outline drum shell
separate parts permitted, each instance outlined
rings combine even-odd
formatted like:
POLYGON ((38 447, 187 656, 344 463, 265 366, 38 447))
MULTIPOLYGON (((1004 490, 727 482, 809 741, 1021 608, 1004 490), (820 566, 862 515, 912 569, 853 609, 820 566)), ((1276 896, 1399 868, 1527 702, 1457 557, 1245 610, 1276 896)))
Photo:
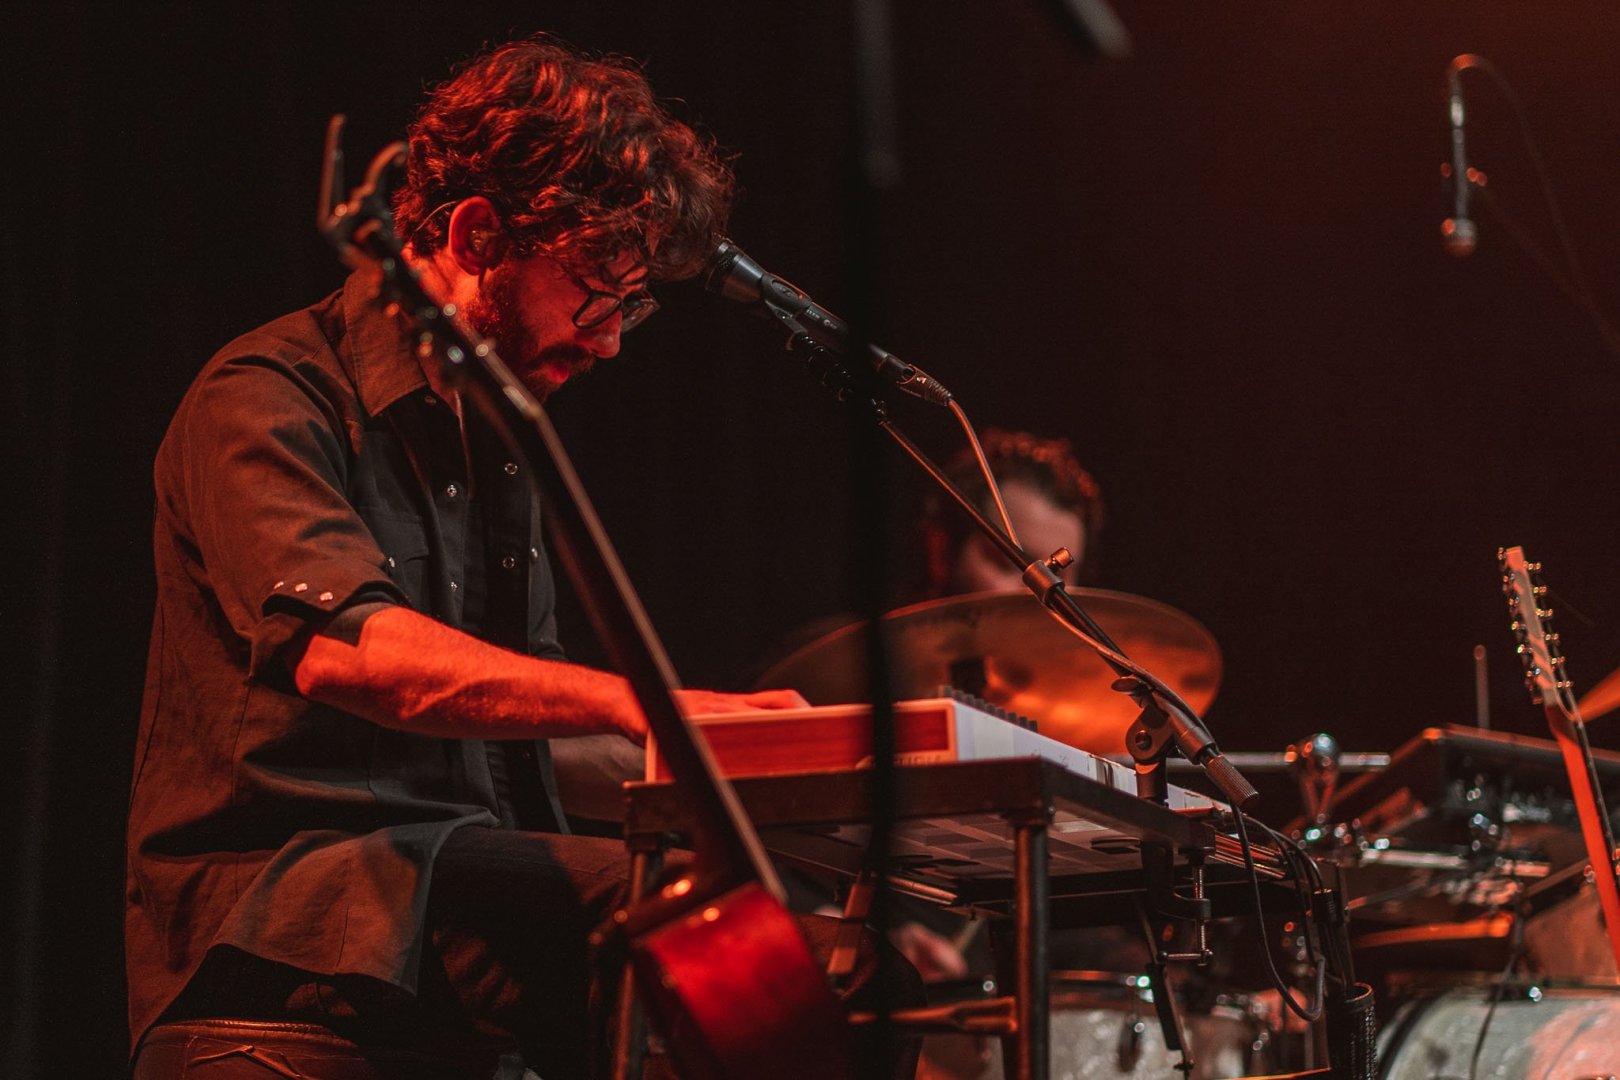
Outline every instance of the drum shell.
MULTIPOLYGON (((1114 1080, 1177 1077, 1181 1055, 1166 1048, 1155 1007, 1136 976, 1094 975, 1083 977, 1054 976, 1052 982, 1050 1080, 1114 1080)), ((1195 1062, 1190 1080, 1223 1080, 1271 1071, 1272 1033, 1244 995, 1227 995, 1208 1011, 1182 1011, 1182 1020, 1195 1062)), ((992 1045, 987 1079, 1003 1077, 999 1045, 992 1045)))
POLYGON ((1617 974, 1616 961, 1604 926, 1596 886, 1585 880, 1577 891, 1539 906, 1525 923, 1524 940, 1527 968, 1541 978, 1553 980, 1613 979, 1617 974))
POLYGON ((1620 987, 1546 988, 1521 986, 1505 990, 1492 1010, 1490 989, 1483 987, 1454 989, 1405 1001, 1394 1012, 1379 1036, 1380 1073, 1388 1080, 1430 1080, 1437 1076, 1468 1076, 1482 1028, 1486 1036, 1479 1050, 1476 1080, 1593 1076, 1620 1073, 1620 987))

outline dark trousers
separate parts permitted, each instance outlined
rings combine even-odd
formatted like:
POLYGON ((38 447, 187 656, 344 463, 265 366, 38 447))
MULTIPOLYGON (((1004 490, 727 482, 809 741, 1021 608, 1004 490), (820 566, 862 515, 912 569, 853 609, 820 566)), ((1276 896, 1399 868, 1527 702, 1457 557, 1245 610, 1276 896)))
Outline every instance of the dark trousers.
MULTIPOLYGON (((623 843, 613 840, 468 827, 447 839, 435 865, 428 906, 430 937, 414 996, 376 980, 355 976, 319 976, 228 950, 215 950, 167 1018, 217 1016, 319 1023, 357 1040, 424 1047, 486 1039, 520 1044, 529 1066, 545 1080, 583 1080, 601 1070, 621 968, 597 964, 588 943, 589 934, 625 899, 629 865, 623 843)), ((879 994, 894 1008, 921 1004, 923 992, 915 971, 886 944, 869 934, 858 968, 841 995, 850 1009, 869 1009, 879 994)), ((815 953, 824 958, 830 950, 836 922, 807 915, 800 922, 815 953)), ((896 1066, 896 1075, 909 1076, 916 1047, 907 1047, 896 1066)))

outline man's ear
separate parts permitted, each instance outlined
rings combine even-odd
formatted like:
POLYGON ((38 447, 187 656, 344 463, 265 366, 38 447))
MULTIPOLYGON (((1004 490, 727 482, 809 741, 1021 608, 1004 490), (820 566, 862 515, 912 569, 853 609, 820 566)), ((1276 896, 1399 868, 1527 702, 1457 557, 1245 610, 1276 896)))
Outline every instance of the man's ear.
POLYGON ((460 269, 474 277, 500 263, 505 251, 506 239, 500 216, 491 202, 483 196, 473 196, 458 203, 451 214, 446 237, 446 248, 460 269))

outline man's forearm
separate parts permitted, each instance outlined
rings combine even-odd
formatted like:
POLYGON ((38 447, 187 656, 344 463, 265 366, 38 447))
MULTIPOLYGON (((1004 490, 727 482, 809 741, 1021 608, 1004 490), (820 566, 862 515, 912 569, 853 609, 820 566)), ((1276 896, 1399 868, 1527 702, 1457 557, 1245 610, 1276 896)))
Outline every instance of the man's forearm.
POLYGON ((391 728, 440 737, 497 739, 562 737, 603 733, 625 733, 644 738, 644 718, 625 681, 617 676, 578 665, 520 655, 486 643, 406 608, 378 603, 342 612, 331 627, 312 636, 288 656, 296 684, 303 695, 391 728))

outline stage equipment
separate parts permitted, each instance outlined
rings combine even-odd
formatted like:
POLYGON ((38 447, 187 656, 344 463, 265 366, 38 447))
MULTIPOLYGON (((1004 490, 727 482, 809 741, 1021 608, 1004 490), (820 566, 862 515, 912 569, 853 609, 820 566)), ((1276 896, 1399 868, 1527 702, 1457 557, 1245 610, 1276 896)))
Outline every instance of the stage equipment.
MULTIPOLYGON (((898 697, 922 698, 949 686, 1034 721, 1042 734, 1097 754, 1127 755, 1126 734, 1141 709, 1114 689, 1115 671, 1021 591, 972 594, 917 604, 887 614, 879 624, 891 656, 891 682, 898 697)), ((1213 635, 1192 617, 1161 603, 1128 594, 1094 589, 1071 590, 1123 651, 1160 675, 1191 707, 1202 712, 1214 698, 1222 672, 1222 656, 1213 635)), ((866 626, 860 622, 831 632, 776 663, 757 680, 758 686, 790 686, 820 705, 864 700, 866 690, 861 672, 866 626)))
MULTIPOLYGON (((1040 558, 1024 550, 1004 514, 1005 529, 997 525, 895 424, 878 394, 886 380, 874 376, 872 357, 863 343, 854 349, 860 360, 853 370, 842 354, 851 344, 840 334, 818 334, 792 313, 772 308, 765 312, 789 328, 789 351, 801 353, 839 400, 858 408, 930 476, 1020 577, 1045 612, 1095 652, 1115 675, 1109 688, 1133 701, 1137 714, 1125 736, 1125 747, 1133 761, 1137 793, 1146 805, 1162 807, 1169 800, 1166 759, 1178 752, 1199 767, 1233 809, 1232 828, 1250 880, 1254 913, 1262 915, 1258 868, 1242 811, 1258 794, 1221 750, 1195 710, 1160 677, 1129 656, 1065 588, 1060 573, 1073 559, 1064 548, 1040 558)), ((1323 898, 1323 911, 1306 920, 1317 975, 1308 1004, 1301 1005, 1278 972, 1268 949, 1261 952, 1285 1007, 1313 1024, 1326 1012, 1337 1065, 1356 1077, 1371 1076, 1372 991, 1354 983, 1343 938, 1343 910, 1319 885, 1300 894, 1323 898), (1321 957, 1325 936, 1336 982, 1331 995, 1323 991, 1329 963, 1321 957)), ((1047 1075, 1047 1018, 1043 1007, 1026 994, 1020 996, 1017 1017, 1019 1059, 1013 1065, 1018 1080, 1037 1080, 1047 1075)), ((882 782, 893 768, 891 710, 881 702, 873 714, 874 779, 882 782)), ((1172 853, 1155 841, 1142 842, 1143 871, 1167 883, 1172 853)), ((1201 934, 1194 952, 1179 955, 1161 952, 1148 968, 1150 978, 1162 979, 1162 964, 1168 959, 1209 959, 1207 944, 1201 934)), ((886 794, 875 800, 873 836, 887 837, 890 800, 886 794)), ((708 277, 719 290, 731 279, 723 248, 708 277)), ((1045 862, 1045 832, 1037 847, 1020 848, 1019 861, 1045 862)), ((1045 966, 1040 939, 1019 953, 1039 970, 1045 966)), ((1202 913, 1204 901, 1200 885, 1191 897, 1171 897, 1171 901, 1202 913)), ((1316 877, 1313 863, 1302 855, 1297 878, 1316 877)), ((972 440, 977 443, 958 403, 946 400, 972 440)), ((883 888, 885 863, 874 859, 876 888, 883 888)), ((1175 1025, 1161 1015, 1169 1045, 1176 1046, 1175 1025)), ((1167 992, 1154 995, 1161 1010, 1172 1009, 1173 997, 1167 992)), ((885 642, 883 635, 865 635, 868 646, 885 642)), ((997 482, 985 466, 986 480, 994 494, 997 482)), ((869 647, 862 660, 888 652, 869 647)), ((1073 650, 1055 662, 1073 664, 1073 650)))
MULTIPOLYGON (((1127 766, 1038 733, 1032 723, 969 695, 955 693, 950 696, 895 702, 896 764, 919 765, 1034 757, 1053 762, 1071 773, 1125 794, 1135 794, 1135 774, 1127 766)), ((779 776, 863 768, 871 765, 868 730, 872 708, 858 703, 791 709, 746 711, 694 716, 690 719, 701 728, 719 769, 727 776, 779 776)), ((1211 812, 1217 804, 1204 796, 1170 784, 1166 806, 1175 811, 1211 812)), ((648 740, 646 780, 669 781, 672 773, 660 755, 656 739, 648 740)))
MULTIPOLYGON (((1357 925, 1369 929, 1419 926, 1438 927, 1425 936, 1392 939, 1387 943, 1401 946, 1454 941, 1471 924, 1490 937, 1485 920, 1523 891, 1539 897, 1540 882, 1551 882, 1556 870, 1583 855, 1578 814, 1558 746, 1549 740, 1450 726, 1427 729, 1394 751, 1386 768, 1362 775, 1344 787, 1332 805, 1333 826, 1305 832, 1319 857, 1341 866, 1357 925)), ((1596 751, 1593 764, 1610 783, 1620 780, 1620 755, 1596 751)), ((1494 962, 1482 954, 1477 962, 1488 967, 1494 962)))
MULTIPOLYGON (((992 930, 1003 926, 1014 958, 1000 998, 957 1002, 895 1013, 894 1022, 905 1029, 929 1033, 960 1032, 1012 1036, 1017 1064, 1037 1062, 1036 1038, 1048 1046, 1047 926, 1137 925, 1149 917, 1159 958, 1143 972, 1158 1007, 1178 1002, 1163 963, 1204 960, 1201 922, 1249 913, 1249 870, 1224 812, 1194 795, 1189 810, 1175 811, 1072 771, 1048 759, 1025 757, 896 767, 896 821, 887 886, 898 892, 992 921, 992 930), (1159 932, 1174 926, 1184 951, 1172 953, 1159 932)), ((732 777, 736 790, 770 850, 781 860, 811 872, 857 881, 864 868, 872 772, 869 768, 732 777)), ((626 828, 633 852, 650 859, 681 831, 688 816, 677 784, 632 784, 626 828)), ((1255 847, 1256 871, 1276 911, 1288 910, 1300 894, 1287 880, 1297 870, 1280 849, 1264 843, 1255 847)), ((1179 1009, 1154 1013, 1168 1047, 1179 1050, 1186 1025, 1179 1009)), ((783 732, 798 731, 818 712, 835 731, 848 727, 848 708, 831 707, 786 723, 783 732)), ((715 743, 744 750, 747 723, 715 743)), ((969 707, 957 702, 916 704, 966 714, 969 707)), ((987 713, 974 722, 1026 731, 987 713)), ((701 722, 706 734, 731 718, 718 715, 701 722)), ((756 738, 769 738, 770 720, 759 716, 756 738)), ((765 753, 765 768, 782 768, 780 755, 765 753)), ((1080 752, 1059 743, 1059 752, 1071 756, 1080 752)))

